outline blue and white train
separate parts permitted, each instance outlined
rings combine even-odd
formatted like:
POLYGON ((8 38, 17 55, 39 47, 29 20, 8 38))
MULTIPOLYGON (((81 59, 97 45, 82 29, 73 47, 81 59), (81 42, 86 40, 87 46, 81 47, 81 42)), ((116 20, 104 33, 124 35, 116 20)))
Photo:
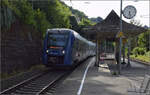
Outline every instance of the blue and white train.
POLYGON ((49 66, 62 67, 72 67, 76 65, 78 63, 84 59, 85 59, 89 56, 94 56, 95 54, 95 47, 96 47, 95 43, 92 42, 87 40, 81 36, 76 32, 74 30, 62 28, 57 28, 53 29, 48 29, 46 33, 46 35, 44 41, 44 45, 43 60, 43 64, 49 67, 49 66))

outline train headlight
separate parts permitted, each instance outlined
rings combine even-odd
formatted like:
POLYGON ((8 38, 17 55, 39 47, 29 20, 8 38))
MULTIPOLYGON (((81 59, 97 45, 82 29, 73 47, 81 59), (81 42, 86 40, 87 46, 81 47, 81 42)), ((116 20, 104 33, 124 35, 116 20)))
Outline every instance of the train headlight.
POLYGON ((48 51, 50 50, 46 50, 46 53, 50 52, 48 51))
POLYGON ((65 54, 65 50, 63 50, 62 53, 65 54))

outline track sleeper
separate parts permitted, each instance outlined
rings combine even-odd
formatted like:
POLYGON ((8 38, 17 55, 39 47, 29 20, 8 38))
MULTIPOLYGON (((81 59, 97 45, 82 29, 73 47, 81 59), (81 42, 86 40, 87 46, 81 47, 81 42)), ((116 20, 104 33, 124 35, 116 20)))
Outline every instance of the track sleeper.
POLYGON ((21 89, 37 89, 38 90, 43 89, 38 87, 38 88, 29 87, 25 87, 21 89))
POLYGON ((38 92, 28 92, 17 90, 16 91, 17 93, 24 94, 36 94, 38 92))
POLYGON ((52 93, 46 92, 46 95, 52 95, 52 93))
POLYGON ((19 90, 24 91, 30 91, 37 92, 42 89, 28 89, 22 88, 19 90))

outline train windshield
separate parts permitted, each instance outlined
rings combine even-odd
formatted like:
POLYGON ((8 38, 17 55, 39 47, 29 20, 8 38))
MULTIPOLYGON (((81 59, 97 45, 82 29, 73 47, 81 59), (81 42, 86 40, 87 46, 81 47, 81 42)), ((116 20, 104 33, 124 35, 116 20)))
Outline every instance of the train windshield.
POLYGON ((49 33, 48 42, 48 47, 54 46, 57 47, 65 47, 67 45, 68 39, 69 34, 67 33, 49 33))

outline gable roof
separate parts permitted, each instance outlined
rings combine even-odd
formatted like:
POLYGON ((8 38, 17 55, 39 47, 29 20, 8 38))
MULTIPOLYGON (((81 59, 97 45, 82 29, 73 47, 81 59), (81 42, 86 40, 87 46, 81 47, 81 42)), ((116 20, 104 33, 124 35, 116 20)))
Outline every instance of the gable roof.
MULTIPOLYGON (((114 38, 112 39, 116 38, 117 33, 120 31, 120 18, 113 9, 106 18, 102 21, 91 27, 88 31, 90 35, 94 34, 99 36, 97 37, 101 39, 110 38, 114 38)), ((138 26, 128 23, 123 20, 122 21, 122 28, 124 35, 127 39, 129 37, 135 36, 146 31, 147 30, 142 27, 138 26)))

